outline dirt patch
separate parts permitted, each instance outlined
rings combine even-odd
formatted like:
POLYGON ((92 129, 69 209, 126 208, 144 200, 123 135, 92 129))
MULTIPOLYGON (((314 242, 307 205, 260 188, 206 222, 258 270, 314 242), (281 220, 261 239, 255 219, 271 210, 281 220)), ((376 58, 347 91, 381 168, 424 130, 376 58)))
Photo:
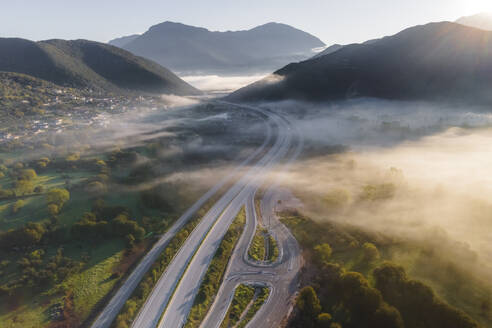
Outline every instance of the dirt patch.
POLYGON ((73 294, 74 293, 70 290, 65 293, 63 307, 62 311, 62 315, 59 320, 52 322, 49 327, 52 328, 67 328, 74 327, 78 326, 79 322, 74 310, 73 294))
POLYGON ((122 259, 113 269, 114 274, 122 275, 126 273, 136 262, 141 259, 143 254, 148 250, 150 243, 151 243, 149 239, 145 240, 134 247, 131 251, 127 251, 122 259))

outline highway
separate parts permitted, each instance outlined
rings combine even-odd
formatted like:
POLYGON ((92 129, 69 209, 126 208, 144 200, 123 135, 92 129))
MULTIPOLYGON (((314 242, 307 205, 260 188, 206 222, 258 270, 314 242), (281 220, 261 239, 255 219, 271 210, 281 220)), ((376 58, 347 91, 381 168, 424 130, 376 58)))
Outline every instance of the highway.
POLYGON ((223 300, 231 301, 235 286, 240 282, 247 281, 271 286, 271 295, 250 324, 257 322, 254 327, 273 327, 283 319, 290 307, 290 301, 297 288, 297 277, 301 262, 297 243, 290 233, 278 220, 274 214, 274 207, 276 202, 274 185, 267 191, 261 203, 262 212, 268 216, 268 221, 272 223, 270 231, 276 239, 280 250, 279 260, 275 263, 266 265, 251 263, 245 255, 258 221, 254 208, 254 196, 259 187, 273 171, 283 171, 278 167, 287 167, 290 162, 296 158, 302 146, 302 142, 298 142, 294 152, 291 147, 295 135, 293 129, 285 119, 267 111, 254 107, 229 104, 233 106, 254 111, 267 117, 269 122, 276 127, 275 141, 271 147, 267 148, 272 138, 272 130, 269 123, 266 141, 231 173, 220 181, 194 204, 161 238, 143 259, 117 292, 91 327, 108 327, 114 319, 145 273, 176 233, 188 222, 192 215, 241 170, 248 167, 246 171, 222 196, 203 217, 163 273, 133 322, 132 327, 144 328, 167 327, 182 327, 185 323, 207 269, 223 237, 242 206, 246 205, 246 216, 247 224, 228 266, 225 280, 220 289, 215 302, 202 327, 211 327, 219 325, 227 309, 223 300), (251 164, 260 154, 264 154, 256 163, 251 164), (291 159, 285 160, 289 153, 291 159))
POLYGON ((270 113, 265 113, 279 127, 275 142, 262 159, 249 169, 242 178, 237 181, 205 215, 168 266, 134 321, 132 327, 144 328, 165 327, 180 327, 184 324, 204 274, 224 234, 239 210, 247 195, 256 190, 262 176, 277 163, 289 149, 292 135, 283 131, 288 131, 285 121, 270 113))
POLYGON ((206 202, 237 175, 243 168, 252 163, 255 158, 265 151, 272 139, 272 129, 268 116, 265 123, 266 137, 262 145, 249 156, 230 173, 219 181, 188 209, 155 244, 139 263, 113 296, 91 326, 93 328, 108 328, 115 319, 126 302, 145 274, 156 260, 172 239, 186 224, 190 220, 194 213, 200 209, 206 202))
POLYGON ((275 205, 279 199, 282 199, 282 194, 277 185, 281 181, 283 171, 287 170, 289 164, 297 158, 302 148, 302 139, 288 161, 284 166, 283 170, 277 171, 277 179, 266 191, 260 205, 261 218, 257 218, 255 209, 254 198, 255 193, 250 194, 246 206, 246 226, 227 268, 224 281, 210 310, 200 327, 205 328, 219 327, 223 320, 232 301, 235 289, 239 284, 243 283, 270 287, 270 294, 266 302, 253 318, 247 326, 253 328, 268 328, 280 326, 282 322, 293 307, 292 301, 297 289, 298 277, 302 264, 299 245, 288 229, 280 222, 275 214, 275 205), (259 219, 262 221, 263 226, 267 228, 277 241, 279 249, 279 259, 272 264, 256 263, 249 260, 247 253, 259 219))
POLYGON ((235 197, 216 223, 212 228, 194 255, 193 260, 189 265, 174 293, 173 297, 170 301, 165 311, 162 319, 158 327, 163 328, 182 327, 186 322, 190 310, 193 304, 194 299, 198 292, 200 284, 219 245, 228 228, 248 198, 255 193, 263 180, 265 174, 285 156, 290 147, 291 140, 292 136, 288 133, 280 137, 281 143, 279 148, 273 148, 276 152, 271 161, 263 167, 255 169, 255 174, 248 177, 248 181, 244 189, 235 197))

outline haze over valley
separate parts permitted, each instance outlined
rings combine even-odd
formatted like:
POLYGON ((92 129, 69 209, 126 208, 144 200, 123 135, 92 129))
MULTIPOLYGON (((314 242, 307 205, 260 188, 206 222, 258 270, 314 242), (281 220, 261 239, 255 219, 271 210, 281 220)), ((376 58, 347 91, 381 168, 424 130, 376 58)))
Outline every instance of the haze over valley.
MULTIPOLYGON (((492 100, 492 15, 484 12, 492 9, 485 1, 437 3, 406 2, 360 1, 351 5, 309 1, 308 10, 291 1, 264 3, 251 2, 247 11, 242 3, 162 3, 146 0, 140 5, 111 1, 99 5, 85 28, 76 28, 87 7, 96 8, 96 3, 60 6, 57 10, 26 8, 27 14, 46 16, 46 22, 26 21, 14 36, 7 32, 0 37, 0 327, 17 328, 129 328, 256 327, 317 328, 469 328, 492 327, 492 201, 491 174, 492 100), (65 24, 66 32, 77 33, 75 40, 55 39, 56 14, 68 15, 74 22, 65 24), (46 39, 31 41, 25 28, 38 29, 46 39), (122 20, 129 28, 114 32, 122 20), (84 38, 91 35, 100 35, 95 42, 84 38)), ((16 4, 3 4, 3 11, 21 14, 16 4)), ((4 16, 4 31, 15 30, 4 16)))

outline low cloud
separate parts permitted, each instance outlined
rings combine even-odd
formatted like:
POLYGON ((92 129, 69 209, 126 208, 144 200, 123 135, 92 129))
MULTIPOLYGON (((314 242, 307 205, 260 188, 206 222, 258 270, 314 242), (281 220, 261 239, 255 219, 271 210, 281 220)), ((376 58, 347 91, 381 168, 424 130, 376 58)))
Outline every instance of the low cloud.
POLYGON ((257 75, 237 76, 225 76, 211 75, 189 76, 181 76, 181 78, 187 82, 200 90, 212 93, 229 93, 233 91, 255 82, 264 78, 268 74, 255 74, 257 75))
POLYGON ((197 104, 199 102, 198 100, 186 97, 183 97, 171 94, 165 94, 161 96, 161 98, 164 104, 168 108, 181 107, 185 106, 189 106, 197 104))
POLYGON ((454 108, 429 104, 380 101, 363 101, 359 101, 318 105, 295 103, 269 104, 264 106, 280 110, 291 118, 304 134, 306 143, 303 155, 282 180, 304 204, 302 211, 318 220, 336 221, 388 236, 430 244, 441 250, 446 258, 459 263, 467 263, 466 270, 487 277, 492 273, 492 238, 490 232, 492 228, 492 176, 490 172, 492 165, 492 115, 479 108, 454 108))

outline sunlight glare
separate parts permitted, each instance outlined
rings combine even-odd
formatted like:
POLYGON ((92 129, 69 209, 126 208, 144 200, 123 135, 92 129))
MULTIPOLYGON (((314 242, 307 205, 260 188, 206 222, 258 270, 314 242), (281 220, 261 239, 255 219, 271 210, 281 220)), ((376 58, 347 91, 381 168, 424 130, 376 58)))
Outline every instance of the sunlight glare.
POLYGON ((464 14, 469 15, 471 15, 479 13, 492 13, 492 0, 464 0, 463 3, 463 8, 465 12, 464 14))

